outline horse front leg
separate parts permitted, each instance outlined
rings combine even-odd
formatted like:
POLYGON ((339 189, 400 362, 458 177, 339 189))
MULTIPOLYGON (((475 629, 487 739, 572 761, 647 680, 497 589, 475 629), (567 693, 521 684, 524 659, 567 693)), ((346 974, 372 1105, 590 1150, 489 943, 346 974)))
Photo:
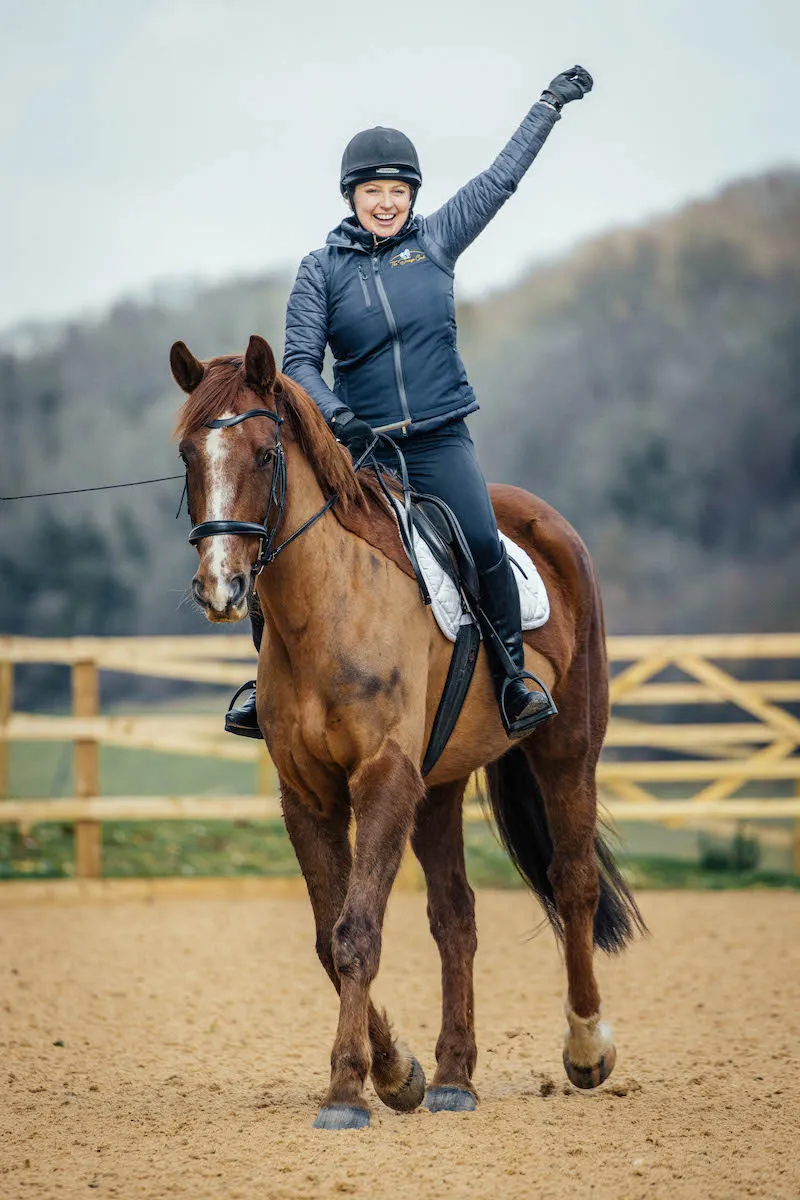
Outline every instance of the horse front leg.
POLYGON ((477 1055, 474 1027, 473 961, 477 946, 473 892, 467 880, 464 857, 462 801, 468 779, 432 788, 417 811, 412 844, 424 872, 427 886, 429 925, 440 954, 442 974, 442 1025, 436 1048, 437 1069, 426 1099, 426 1106, 432 1112, 473 1110, 476 1106, 476 1096, 471 1082, 477 1055))
MULTIPOLYGON (((332 940, 334 927, 344 907, 352 865, 352 858, 349 838, 350 806, 344 797, 328 816, 322 816, 311 810, 296 791, 280 780, 281 798, 285 824, 307 886, 315 921, 317 955, 338 993, 340 989, 340 980, 334 961, 332 940)), ((372 1059, 371 1078, 379 1098, 395 1111, 411 1111, 421 1103, 425 1093, 425 1078, 421 1067, 408 1049, 396 1040, 386 1012, 377 1010, 370 1001, 368 1008, 368 1022, 372 1059)))
MULTIPOLYGON (((369 1124, 369 1112, 363 1097, 365 1078, 379 1064, 373 1057, 370 1035, 370 1011, 369 990, 379 966, 385 909, 424 787, 417 767, 397 743, 389 738, 375 757, 361 764, 349 778, 351 805, 356 818, 355 855, 343 906, 332 932, 332 958, 339 982, 340 1016, 331 1058, 331 1083, 314 1127, 329 1129, 363 1128, 369 1124)), ((394 1084, 418 1103, 424 1092, 424 1075, 414 1059, 408 1077, 401 1082, 395 1077, 394 1084)), ((407 1101, 402 1107, 416 1107, 407 1101)))

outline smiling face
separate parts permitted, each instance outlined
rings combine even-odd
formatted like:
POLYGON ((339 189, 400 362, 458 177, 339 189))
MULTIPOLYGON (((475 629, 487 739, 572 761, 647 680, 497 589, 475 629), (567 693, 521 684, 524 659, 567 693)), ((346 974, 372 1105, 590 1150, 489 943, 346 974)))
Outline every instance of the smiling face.
POLYGON ((411 205, 412 196, 411 187, 408 183, 397 180, 375 180, 357 185, 354 192, 354 211, 363 228, 381 238, 390 237, 399 232, 407 220, 411 205))

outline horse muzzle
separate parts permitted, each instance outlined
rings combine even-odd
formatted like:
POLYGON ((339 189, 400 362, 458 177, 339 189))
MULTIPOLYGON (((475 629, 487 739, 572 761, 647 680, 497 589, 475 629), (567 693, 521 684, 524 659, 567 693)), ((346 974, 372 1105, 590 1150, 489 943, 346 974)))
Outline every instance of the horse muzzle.
POLYGON ((195 600, 203 609, 208 619, 213 622, 233 622, 241 620, 247 615, 250 584, 250 576, 241 572, 229 575, 207 575, 199 570, 192 580, 192 593, 195 600))

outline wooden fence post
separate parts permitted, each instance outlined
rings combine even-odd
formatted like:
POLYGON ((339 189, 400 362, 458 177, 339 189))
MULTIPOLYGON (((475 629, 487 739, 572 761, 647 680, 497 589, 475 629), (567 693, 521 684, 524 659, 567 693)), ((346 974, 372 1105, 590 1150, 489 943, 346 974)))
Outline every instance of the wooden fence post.
MULTIPOLYGON (((101 874, 102 833, 100 823, 96 821, 77 821, 75 827, 75 865, 77 878, 98 878, 101 874)), ((72 666, 73 714, 77 717, 92 717, 99 714, 99 684, 97 667, 94 661, 79 661, 72 666)), ((75 795, 81 799, 99 795, 99 756, 97 743, 94 739, 76 740, 74 748, 75 795)))
POLYGON ((6 737, 6 725, 13 711, 13 699, 14 665, 12 661, 2 661, 0 665, 0 798, 5 799, 10 796, 10 744, 6 737))

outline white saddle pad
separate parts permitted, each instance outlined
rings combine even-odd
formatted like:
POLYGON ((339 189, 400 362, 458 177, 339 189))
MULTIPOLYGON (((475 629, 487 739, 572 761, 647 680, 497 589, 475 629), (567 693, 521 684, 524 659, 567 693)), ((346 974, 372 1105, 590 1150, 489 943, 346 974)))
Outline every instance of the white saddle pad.
MULTIPOLYGON (((461 598, 456 586, 438 563, 427 545, 414 531, 414 545, 417 559, 431 598, 431 607, 438 625, 448 639, 455 642, 460 624, 471 622, 472 618, 462 612, 461 598)), ((507 551, 519 589, 523 630, 535 629, 545 625, 550 615, 549 598, 543 581, 529 555, 501 531, 500 537, 507 551)), ((395 501, 398 520, 405 524, 405 514, 395 501)))

